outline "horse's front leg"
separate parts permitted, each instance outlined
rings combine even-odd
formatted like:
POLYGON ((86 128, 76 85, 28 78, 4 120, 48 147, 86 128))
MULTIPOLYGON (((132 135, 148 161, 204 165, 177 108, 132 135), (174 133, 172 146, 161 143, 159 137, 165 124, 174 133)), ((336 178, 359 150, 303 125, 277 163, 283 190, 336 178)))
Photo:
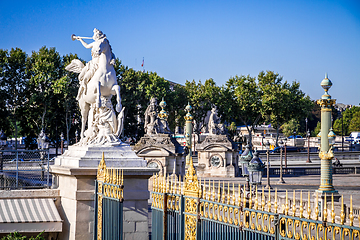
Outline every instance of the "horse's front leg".
POLYGON ((96 101, 97 107, 100 108, 101 106, 101 92, 100 90, 101 84, 99 80, 97 86, 96 101))
POLYGON ((111 91, 112 95, 116 95, 117 104, 116 107, 116 111, 119 112, 121 111, 122 107, 121 101, 120 90, 120 86, 118 85, 114 85, 111 89, 111 91))

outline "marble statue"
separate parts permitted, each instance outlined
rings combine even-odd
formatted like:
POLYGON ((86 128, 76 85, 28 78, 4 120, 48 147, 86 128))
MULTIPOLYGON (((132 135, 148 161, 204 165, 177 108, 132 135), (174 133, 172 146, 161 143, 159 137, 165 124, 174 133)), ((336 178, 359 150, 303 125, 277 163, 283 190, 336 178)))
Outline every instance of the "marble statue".
POLYGON ((47 149, 48 149, 49 143, 47 140, 47 139, 44 129, 42 129, 37 139, 38 149, 42 150, 47 149))
POLYGON ((114 68, 115 58, 108 40, 105 35, 99 30, 95 28, 93 32, 93 43, 87 44, 82 37, 72 35, 72 40, 79 40, 85 48, 91 49, 91 53, 92 59, 84 65, 80 60, 74 59, 65 69, 72 72, 79 73, 79 80, 80 86, 78 92, 77 98, 81 111, 82 123, 80 135, 81 139, 77 145, 89 145, 119 143, 120 141, 118 137, 121 133, 123 129, 124 111, 121 104, 120 87, 117 83, 116 74, 114 68), (119 113, 117 117, 112 105, 111 98, 116 95, 116 111, 119 113), (85 131, 86 123, 88 128, 85 131))
POLYGON ((224 134, 225 132, 225 126, 222 124, 220 124, 220 119, 217 115, 217 110, 215 106, 213 108, 212 106, 211 114, 210 114, 207 126, 207 132, 211 135, 224 134))
POLYGON ((144 128, 147 135, 162 134, 167 134, 171 133, 167 120, 168 115, 164 109, 166 105, 165 101, 161 101, 160 105, 162 108, 161 112, 158 114, 157 108, 158 108, 157 102, 157 98, 151 98, 150 103, 145 112, 145 119, 144 128))

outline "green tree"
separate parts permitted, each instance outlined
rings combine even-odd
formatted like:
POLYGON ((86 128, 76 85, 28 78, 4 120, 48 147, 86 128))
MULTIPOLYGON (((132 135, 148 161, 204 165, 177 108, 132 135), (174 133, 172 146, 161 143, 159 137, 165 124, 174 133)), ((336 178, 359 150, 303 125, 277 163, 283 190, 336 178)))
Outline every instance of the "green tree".
POLYGON ((354 106, 354 107, 346 109, 343 113, 342 111, 341 117, 336 119, 334 122, 333 127, 334 132, 338 135, 341 135, 342 131, 345 136, 351 135, 349 134, 354 131, 358 131, 360 125, 358 125, 359 121, 359 117, 360 107, 358 107, 354 106))
POLYGON ((29 70, 30 78, 27 88, 27 97, 29 100, 22 113, 21 123, 23 124, 23 129, 33 137, 36 137, 43 128, 51 140, 55 140, 58 146, 58 129, 61 129, 61 132, 65 130, 65 123, 64 118, 65 112, 62 103, 63 99, 60 93, 58 93, 60 83, 63 72, 62 60, 58 52, 53 48, 42 47, 38 52, 33 51, 29 59, 28 72, 29 70))
POLYGON ((240 123, 246 126, 249 134, 249 138, 250 144, 252 139, 252 130, 262 117, 260 112, 261 102, 261 93, 256 82, 255 78, 249 76, 245 76, 236 76, 228 80, 225 85, 221 89, 220 93, 219 108, 223 121, 240 123))
POLYGON ((62 61, 60 75, 62 77, 54 81, 54 85, 53 89, 55 94, 58 94, 60 99, 60 103, 65 112, 64 118, 66 129, 66 138, 68 143, 70 143, 70 140, 74 137, 76 129, 80 129, 79 123, 82 122, 78 120, 81 118, 76 98, 79 86, 78 78, 76 73, 66 71, 65 68, 73 59, 78 59, 77 55, 70 54, 62 57, 62 61))
POLYGON ((350 133, 356 131, 360 131, 360 111, 358 111, 354 113, 349 125, 349 131, 350 133))
POLYGON ((297 119, 292 119, 291 120, 283 124, 281 127, 283 134, 288 137, 294 134, 294 132, 299 132, 300 125, 297 119))
POLYGON ((258 76, 259 87, 260 87, 262 93, 261 98, 261 110, 263 117, 268 119, 268 120, 277 131, 276 145, 278 145, 279 127, 292 119, 301 120, 308 116, 312 107, 312 103, 309 97, 304 94, 300 89, 300 84, 294 81, 291 85, 286 81, 282 84, 282 76, 271 71, 260 72, 258 76))
MULTIPOLYGON (((14 128, 14 137, 17 138, 18 136, 18 119, 19 121, 18 113, 18 109, 22 107, 26 102, 25 93, 26 87, 28 80, 28 76, 26 72, 27 56, 25 52, 18 48, 14 49, 12 48, 10 52, 6 50, 0 50, 0 80, 1 78, 0 84, 2 103, 6 105, 1 107, 2 111, 7 111, 10 118, 11 124, 14 128)), ((15 149, 17 149, 17 141, 15 141, 15 149)))

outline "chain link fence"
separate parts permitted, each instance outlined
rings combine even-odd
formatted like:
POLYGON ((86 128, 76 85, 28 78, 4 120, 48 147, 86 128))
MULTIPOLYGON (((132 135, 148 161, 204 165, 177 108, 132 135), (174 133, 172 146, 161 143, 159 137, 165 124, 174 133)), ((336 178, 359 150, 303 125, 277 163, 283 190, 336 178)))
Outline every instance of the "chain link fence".
POLYGON ((4 150, 0 152, 0 189, 15 189, 48 188, 51 186, 51 179, 49 171, 50 160, 49 159, 49 150, 4 150))

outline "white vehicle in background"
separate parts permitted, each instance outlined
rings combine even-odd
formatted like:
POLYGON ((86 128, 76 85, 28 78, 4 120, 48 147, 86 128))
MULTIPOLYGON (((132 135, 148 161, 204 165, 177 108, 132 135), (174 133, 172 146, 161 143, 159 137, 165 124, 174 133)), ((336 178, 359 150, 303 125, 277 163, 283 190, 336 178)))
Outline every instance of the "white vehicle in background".
POLYGON ((360 144, 360 132, 352 132, 349 137, 350 137, 350 140, 351 138, 353 144, 360 144))

